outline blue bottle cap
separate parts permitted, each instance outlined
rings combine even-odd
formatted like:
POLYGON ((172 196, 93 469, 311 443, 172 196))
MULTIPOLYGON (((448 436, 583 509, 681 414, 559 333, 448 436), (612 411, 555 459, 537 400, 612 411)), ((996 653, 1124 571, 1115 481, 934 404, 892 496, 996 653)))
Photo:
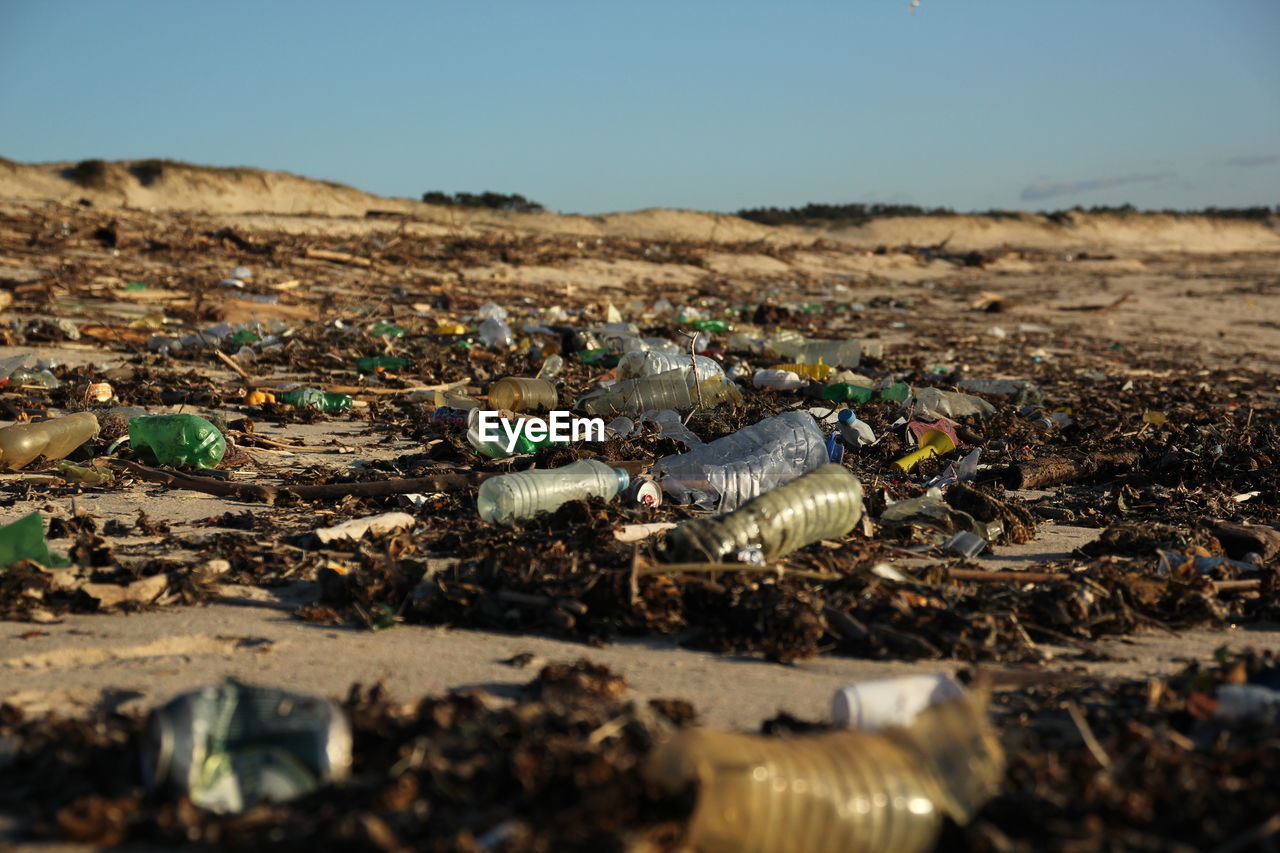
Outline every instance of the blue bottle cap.
POLYGON ((857 420, 855 412, 851 409, 840 410, 838 414, 838 420, 842 423, 849 423, 857 420))

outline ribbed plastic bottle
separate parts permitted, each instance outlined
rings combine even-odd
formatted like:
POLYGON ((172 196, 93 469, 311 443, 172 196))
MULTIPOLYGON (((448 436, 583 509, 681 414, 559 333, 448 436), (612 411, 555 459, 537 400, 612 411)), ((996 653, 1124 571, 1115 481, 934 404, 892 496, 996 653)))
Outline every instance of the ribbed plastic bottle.
POLYGON ((558 401, 557 389, 553 383, 544 379, 535 379, 519 377, 506 377, 496 382, 489 388, 488 401, 492 408, 514 411, 544 411, 556 408, 558 401))
POLYGON ((353 400, 350 395, 338 393, 330 393, 314 388, 303 388, 286 391, 278 395, 278 399, 282 403, 299 408, 314 408, 329 414, 345 412, 353 407, 353 400))
POLYGON ((23 467, 41 455, 50 460, 62 459, 98 433, 99 425, 95 415, 87 411, 39 422, 14 425, 0 429, 0 463, 6 468, 15 470, 23 467))
POLYGON ((923 710, 911 727, 878 732, 838 731, 787 738, 686 729, 652 752, 644 771, 654 783, 672 793, 684 792, 694 780, 698 783, 696 807, 689 826, 687 846, 703 853, 918 853, 933 849, 944 816, 966 824, 998 790, 1004 767, 1004 753, 985 716, 982 702, 961 698, 923 710))
POLYGON ((719 376, 697 381, 692 370, 672 370, 652 376, 620 382, 600 394, 585 397, 578 404, 591 415, 626 414, 635 416, 646 411, 668 409, 687 412, 698 406, 712 408, 725 403, 741 402, 741 393, 737 386, 719 376))
POLYGON ((677 503, 693 503, 703 508, 730 512, 753 498, 794 479, 827 463, 829 457, 822 433, 813 417, 805 411, 792 411, 768 418, 683 454, 664 457, 655 463, 653 471, 665 491, 677 503))
POLYGON ((628 473, 595 460, 583 460, 557 469, 531 470, 489 478, 480 485, 477 501, 479 515, 485 521, 504 524, 531 517, 540 512, 554 510, 567 502, 595 496, 611 499, 627 487, 630 479, 628 473))
POLYGON ((723 375, 723 368, 720 363, 706 356, 683 354, 672 354, 649 350, 640 352, 627 352, 620 360, 616 368, 616 375, 619 380, 624 380, 656 375, 673 370, 696 370, 700 379, 704 380, 723 375))
POLYGON ((842 465, 826 464, 797 479, 760 495, 725 516, 685 521, 667 535, 667 549, 675 560, 720 562, 729 560, 740 551, 759 547, 766 561, 777 558, 822 539, 844 536, 857 524, 863 513, 863 491, 860 481, 842 465))

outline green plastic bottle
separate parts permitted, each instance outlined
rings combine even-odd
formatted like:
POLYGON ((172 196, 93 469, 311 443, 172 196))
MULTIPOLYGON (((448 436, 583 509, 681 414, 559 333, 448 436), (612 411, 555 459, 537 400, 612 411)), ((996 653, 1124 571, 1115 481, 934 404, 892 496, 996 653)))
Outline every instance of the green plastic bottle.
POLYGON ((849 383, 841 382, 828 385, 823 391, 822 398, 830 401, 846 403, 850 402, 865 403, 871 400, 875 393, 874 389, 849 383))
POLYGON ((226 442, 221 432, 209 421, 193 414, 172 414, 140 417, 128 421, 130 444, 136 449, 147 448, 159 464, 180 467, 212 468, 222 461, 226 451, 226 442))
POLYGON ((407 359, 389 356, 374 356, 372 357, 364 357, 357 359, 356 364, 357 369, 361 374, 375 373, 378 369, 396 371, 405 367, 410 363, 407 359))
POLYGON ((712 332, 724 332, 729 331, 729 327, 728 323, 722 320, 710 319, 698 319, 687 322, 691 327, 697 331, 712 332))
POLYGON ((299 408, 315 408, 322 412, 331 414, 345 412, 351 409, 354 401, 350 395, 337 393, 328 393, 316 388, 302 388, 284 392, 276 397, 280 402, 299 408))

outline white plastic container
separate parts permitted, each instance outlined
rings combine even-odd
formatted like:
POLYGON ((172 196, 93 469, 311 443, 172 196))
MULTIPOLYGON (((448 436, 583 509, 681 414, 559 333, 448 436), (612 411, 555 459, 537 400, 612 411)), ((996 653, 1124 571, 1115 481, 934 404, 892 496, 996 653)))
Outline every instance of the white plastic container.
POLYGON ((933 675, 915 675, 857 682, 838 689, 832 698, 831 713, 832 722, 838 726, 869 731, 876 731, 890 727, 909 727, 920 713, 931 706, 964 696, 964 690, 950 675, 940 673, 933 675))

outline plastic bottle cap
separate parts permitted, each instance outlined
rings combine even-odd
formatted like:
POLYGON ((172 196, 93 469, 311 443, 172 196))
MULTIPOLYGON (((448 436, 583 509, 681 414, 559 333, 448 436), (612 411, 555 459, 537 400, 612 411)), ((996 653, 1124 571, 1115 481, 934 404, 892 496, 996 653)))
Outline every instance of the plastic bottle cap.
POLYGON ((840 410, 837 416, 842 423, 849 423, 857 420, 856 413, 851 409, 840 410))

